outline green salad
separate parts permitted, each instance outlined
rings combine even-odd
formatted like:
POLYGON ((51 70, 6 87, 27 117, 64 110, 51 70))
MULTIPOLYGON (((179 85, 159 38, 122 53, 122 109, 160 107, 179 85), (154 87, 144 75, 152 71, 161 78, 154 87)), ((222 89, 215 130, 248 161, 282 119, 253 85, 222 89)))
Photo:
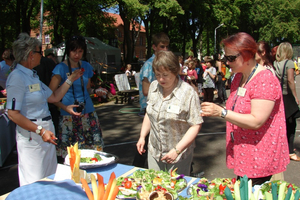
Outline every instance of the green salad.
POLYGON ((95 157, 81 157, 80 162, 81 163, 95 163, 101 161, 102 159, 99 154, 95 153, 94 156, 95 157))
POLYGON ((152 169, 148 169, 146 170, 137 170, 131 175, 127 177, 121 177, 117 178, 117 184, 120 190, 118 196, 121 198, 132 198, 138 196, 137 191, 141 191, 140 190, 149 192, 154 191, 158 191, 167 192, 171 193, 174 197, 175 200, 178 196, 178 192, 182 191, 187 185, 186 181, 183 177, 183 175, 178 175, 175 170, 171 173, 164 171, 156 171, 152 169))

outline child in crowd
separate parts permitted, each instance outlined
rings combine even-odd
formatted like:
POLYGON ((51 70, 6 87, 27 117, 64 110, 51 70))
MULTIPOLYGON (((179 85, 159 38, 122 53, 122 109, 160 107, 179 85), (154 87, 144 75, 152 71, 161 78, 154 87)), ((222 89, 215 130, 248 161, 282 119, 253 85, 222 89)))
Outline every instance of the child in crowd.
POLYGON ((194 88, 197 93, 198 93, 197 81, 198 77, 196 70, 195 71, 196 66, 194 61, 192 60, 188 62, 187 78, 187 82, 194 88))
POLYGON ((127 64, 126 69, 125 75, 126 74, 128 76, 132 76, 137 72, 133 71, 132 72, 132 68, 131 64, 127 64))

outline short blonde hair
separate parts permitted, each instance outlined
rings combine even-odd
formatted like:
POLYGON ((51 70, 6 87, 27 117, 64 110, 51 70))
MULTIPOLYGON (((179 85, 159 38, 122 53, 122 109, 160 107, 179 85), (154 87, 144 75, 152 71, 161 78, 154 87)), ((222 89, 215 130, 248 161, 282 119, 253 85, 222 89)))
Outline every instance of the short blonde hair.
POLYGON ((279 62, 286 59, 292 59, 293 55, 293 50, 292 45, 288 42, 282 42, 278 47, 278 48, 276 52, 276 60, 279 62))
POLYGON ((163 69, 172 73, 176 76, 179 75, 180 67, 178 57, 170 51, 159 51, 155 57, 153 61, 153 66, 154 74, 156 71, 160 71, 163 69))
POLYGON ((127 64, 126 67, 127 70, 130 66, 130 69, 132 67, 131 64, 127 64))

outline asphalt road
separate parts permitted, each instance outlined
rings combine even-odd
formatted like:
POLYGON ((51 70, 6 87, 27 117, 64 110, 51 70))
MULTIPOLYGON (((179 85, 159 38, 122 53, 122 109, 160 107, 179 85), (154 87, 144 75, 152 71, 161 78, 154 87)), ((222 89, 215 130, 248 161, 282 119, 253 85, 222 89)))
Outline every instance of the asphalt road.
MULTIPOLYGON (((139 105, 136 102, 131 105, 125 104, 114 104, 114 102, 109 102, 96 108, 103 131, 103 135, 106 147, 104 149, 105 152, 111 153, 116 155, 120 158, 119 163, 131 165, 136 151, 136 147, 135 145, 139 137, 139 134, 143 119, 137 115, 139 105)), ((193 166, 193 173, 201 173, 205 178, 212 179, 218 177, 235 177, 233 170, 227 169, 225 159, 225 121, 221 118, 204 118, 204 123, 196 139, 196 148, 194 153, 193 166)), ((2 168, 0 168, 0 196, 9 192, 18 187, 17 158, 17 152, 14 150, 7 159, 2 168)), ((291 161, 284 173, 285 180, 300 186, 300 176, 299 172, 300 162, 291 161)), ((299 118, 295 140, 295 147, 299 153, 300 151, 300 139, 299 135, 300 131, 300 120, 299 118)), ((296 79, 299 84, 297 91, 300 98, 300 75, 296 79)))

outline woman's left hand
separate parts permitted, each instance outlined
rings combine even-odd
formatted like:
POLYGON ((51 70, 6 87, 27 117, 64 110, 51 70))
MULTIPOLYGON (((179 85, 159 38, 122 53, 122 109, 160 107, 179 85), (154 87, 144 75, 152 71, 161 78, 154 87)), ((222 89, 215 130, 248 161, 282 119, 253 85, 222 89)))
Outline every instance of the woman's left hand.
POLYGON ((104 88, 103 88, 99 87, 101 88, 95 89, 95 93, 99 96, 101 96, 106 95, 108 91, 104 88))
POLYGON ((176 151, 174 148, 172 149, 163 157, 162 157, 161 161, 165 161, 164 160, 168 163, 173 163, 176 159, 178 155, 176 152, 176 151))
POLYGON ((54 133, 49 130, 44 130, 42 133, 45 131, 45 132, 42 136, 43 141, 46 142, 51 143, 55 145, 56 145, 58 144, 54 141, 56 140, 57 140, 57 139, 54 134, 54 133))
POLYGON ((201 109, 202 111, 201 116, 221 116, 221 113, 223 109, 222 107, 216 104, 209 102, 203 102, 201 105, 201 109))
POLYGON ((295 99, 295 100, 298 105, 299 105, 299 100, 296 96, 295 99))

